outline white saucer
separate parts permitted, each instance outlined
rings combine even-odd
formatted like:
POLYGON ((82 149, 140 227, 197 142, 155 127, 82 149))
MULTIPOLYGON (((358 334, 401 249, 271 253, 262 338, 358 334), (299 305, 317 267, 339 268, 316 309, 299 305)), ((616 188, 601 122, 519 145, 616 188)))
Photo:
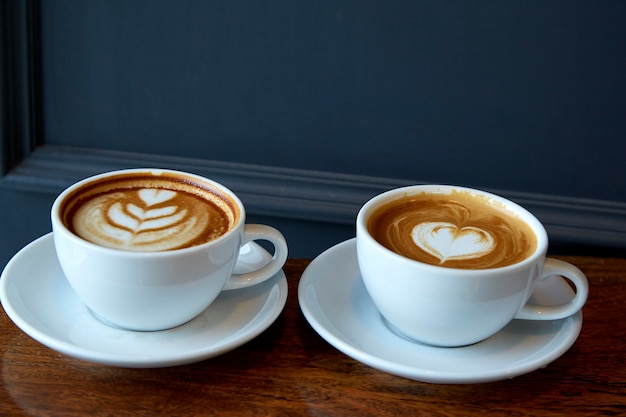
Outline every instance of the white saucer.
MULTIPOLYGON (((67 282, 57 260, 51 232, 32 242, 15 255, 5 268, 0 279, 0 299, 7 314, 17 326, 34 339, 56 351, 83 360, 109 365, 134 368, 148 368, 173 366, 195 362, 217 356, 246 343, 267 329, 280 314, 286 302, 288 289, 285 274, 281 271, 265 282, 248 288, 223 292, 204 312, 190 322, 173 329, 155 332, 135 332, 110 327, 95 319, 86 307, 79 300, 67 282)), ((242 248, 242 255, 246 258, 248 266, 255 262, 266 262, 269 255, 260 246, 253 244, 242 248)))
MULTIPOLYGON (((343 353, 374 368, 396 375, 424 382, 443 383, 479 383, 511 378, 544 367, 567 351, 577 339, 582 327, 582 311, 566 319, 555 321, 531 321, 515 320, 497 334, 482 342, 471 346, 456 348, 439 348, 408 341, 389 330, 365 289, 361 278, 357 261, 355 238, 331 247, 314 260, 304 272, 299 284, 298 295, 301 308, 310 325, 328 342, 343 353)), ((531 301, 547 304, 559 304, 571 298, 573 293, 563 278, 554 276, 547 279, 535 292, 531 301)))

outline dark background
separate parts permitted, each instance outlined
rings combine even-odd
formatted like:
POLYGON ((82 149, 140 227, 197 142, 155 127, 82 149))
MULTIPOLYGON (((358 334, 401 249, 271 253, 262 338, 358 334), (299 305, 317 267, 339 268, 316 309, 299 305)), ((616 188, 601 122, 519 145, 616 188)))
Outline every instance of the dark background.
MULTIPOLYGON (((357 176, 368 184, 389 180, 389 184, 429 182, 452 183, 488 189, 508 196, 550 201, 547 225, 558 245, 585 249, 587 243, 612 249, 626 246, 619 237, 586 239, 587 216, 606 229, 626 231, 626 2, 622 1, 269 1, 106 1, 44 0, 24 3, 34 10, 37 108, 31 152, 50 147, 121 152, 177 158, 242 164, 242 169, 261 167, 290 171, 357 176), (560 203, 568 212, 584 208, 585 216, 568 218, 566 226, 576 230, 561 234, 550 219, 559 217, 560 203)), ((3 225, 0 265, 29 240, 50 230, 47 211, 60 186, 31 190, 10 183, 0 191, 1 212, 10 221, 3 225)), ((333 243, 354 235, 348 215, 338 220, 284 215, 282 209, 256 210, 250 210, 251 220, 269 222, 284 229, 294 256, 314 256, 333 243)), ((27 155, 8 164, 4 174, 10 174, 30 160, 27 155)), ((4 119, 13 117, 4 89, 4 119)), ((11 132, 5 129, 3 141, 11 141, 11 132)), ((352 210, 362 202, 355 197, 352 210)))

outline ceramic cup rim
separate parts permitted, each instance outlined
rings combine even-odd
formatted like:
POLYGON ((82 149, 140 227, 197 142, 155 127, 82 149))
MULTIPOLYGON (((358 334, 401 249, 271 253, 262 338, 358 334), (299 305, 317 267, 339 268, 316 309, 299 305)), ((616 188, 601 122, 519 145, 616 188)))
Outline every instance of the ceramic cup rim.
POLYGON ((218 245, 240 231, 245 223, 246 215, 244 205, 234 192, 219 182, 197 174, 173 169, 163 168, 145 167, 147 168, 133 168, 107 171, 81 179, 64 189, 55 199, 51 208, 51 220, 53 228, 53 233, 62 233, 73 243, 93 251, 128 258, 162 258, 204 251, 213 246, 218 245), (96 182, 102 179, 121 174, 131 174, 133 173, 149 173, 157 175, 168 174, 187 177, 215 188, 226 195, 235 205, 234 209, 238 210, 236 221, 227 232, 217 238, 204 243, 184 248, 159 251, 133 251, 102 246, 86 240, 69 230, 61 219, 61 209, 67 197, 71 195, 74 191, 90 183, 96 182))
POLYGON ((357 240, 365 239, 379 251, 386 255, 395 262, 411 266, 418 266, 430 271, 443 273, 452 271, 456 274, 483 276, 487 274, 496 274, 524 268, 534 263, 547 252, 548 242, 548 237, 544 226, 532 213, 520 205, 508 199, 496 194, 476 188, 446 184, 419 184, 395 188, 376 195, 366 202, 358 211, 356 224, 357 230, 357 240), (524 259, 515 263, 501 267, 478 269, 453 268, 431 264, 409 258, 399 254, 387 248, 374 239, 368 230, 367 223, 375 209, 389 202, 397 200, 409 195, 425 192, 436 194, 448 194, 454 190, 463 191, 476 195, 486 196, 491 200, 505 205, 506 209, 512 212, 528 225, 535 235, 537 242, 536 250, 524 259))

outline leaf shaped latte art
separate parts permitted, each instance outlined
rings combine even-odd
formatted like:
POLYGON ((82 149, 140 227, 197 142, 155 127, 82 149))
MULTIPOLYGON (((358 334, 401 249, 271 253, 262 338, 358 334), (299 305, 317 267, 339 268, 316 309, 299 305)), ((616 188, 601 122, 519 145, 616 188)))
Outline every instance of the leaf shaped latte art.
POLYGON ((87 240, 103 246, 127 250, 154 251, 169 250, 186 246, 204 232, 210 218, 206 210, 199 209, 191 197, 169 190, 140 189, 140 190, 125 190, 99 196, 87 201, 77 212, 74 219, 74 228, 77 234, 87 240))
POLYGON ((120 227, 136 233, 146 230, 153 230, 171 227, 185 219, 188 210, 183 209, 179 210, 176 206, 170 206, 162 208, 145 210, 130 202, 125 208, 119 201, 110 206, 107 213, 109 219, 116 225, 120 227))
POLYGON ((414 226, 412 233, 412 238, 415 244, 423 250, 433 256, 439 259, 440 263, 442 264, 449 260, 463 260, 479 258, 493 251, 495 247, 495 239, 490 233, 477 227, 467 226, 459 229, 455 224, 444 222, 425 222, 414 226))

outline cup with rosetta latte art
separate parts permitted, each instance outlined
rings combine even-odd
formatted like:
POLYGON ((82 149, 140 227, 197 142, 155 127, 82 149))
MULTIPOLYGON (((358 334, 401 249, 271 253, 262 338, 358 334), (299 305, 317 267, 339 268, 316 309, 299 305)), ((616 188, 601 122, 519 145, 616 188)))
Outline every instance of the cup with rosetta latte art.
POLYGON ((494 335, 514 319, 537 320, 557 320, 573 315, 582 308, 588 296, 588 283, 584 274, 575 266, 559 260, 546 258, 548 243, 547 233, 538 219, 519 205, 493 194, 469 188, 444 185, 417 185, 387 191, 369 200, 359 211, 356 224, 357 234, 356 242, 358 263, 365 286, 374 303, 392 330, 411 340, 437 346, 452 347, 474 344, 494 335), (573 282, 576 292, 571 301, 559 306, 541 306, 527 303, 537 283, 555 274, 573 282))
POLYGON ((279 231, 267 225, 245 224, 245 209, 239 198, 230 190, 217 182, 194 174, 164 169, 130 169, 105 173, 82 180, 64 190, 56 199, 50 211, 55 248, 62 270, 77 295, 101 321, 127 330, 154 331, 176 327, 194 318, 209 306, 222 291, 242 288, 260 283, 274 276, 283 267, 288 251, 286 241, 279 231), (241 246, 256 240, 267 240, 274 246, 274 254, 268 263, 256 270, 234 275, 241 246))

